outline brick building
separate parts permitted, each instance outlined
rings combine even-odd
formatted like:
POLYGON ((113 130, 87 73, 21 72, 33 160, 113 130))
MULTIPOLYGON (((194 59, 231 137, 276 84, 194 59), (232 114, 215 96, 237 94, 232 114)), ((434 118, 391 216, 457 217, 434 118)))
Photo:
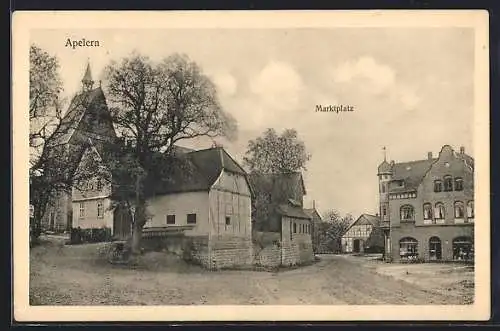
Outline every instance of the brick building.
POLYGON ((399 163, 383 161, 378 168, 380 213, 382 229, 384 229, 385 255, 393 261, 416 260, 434 261, 469 260, 473 259, 474 242, 474 161, 472 157, 466 154, 463 146, 458 153, 450 146, 445 144, 436 159, 429 152, 427 159, 399 163))

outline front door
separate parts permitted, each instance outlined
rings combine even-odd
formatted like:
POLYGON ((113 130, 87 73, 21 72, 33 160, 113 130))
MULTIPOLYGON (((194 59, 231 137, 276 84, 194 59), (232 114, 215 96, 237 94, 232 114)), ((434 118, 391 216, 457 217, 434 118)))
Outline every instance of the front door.
POLYGON ((359 253, 360 251, 360 241, 359 239, 355 239, 353 242, 353 252, 355 253, 359 253))

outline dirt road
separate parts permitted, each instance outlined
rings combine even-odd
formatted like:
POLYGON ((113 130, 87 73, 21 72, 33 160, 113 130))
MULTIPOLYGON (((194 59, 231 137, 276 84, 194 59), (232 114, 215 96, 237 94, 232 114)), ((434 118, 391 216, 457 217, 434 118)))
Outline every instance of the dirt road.
POLYGON ((359 305, 382 304, 463 304, 463 299, 455 295, 448 295, 434 291, 388 276, 376 272, 374 267, 354 257, 332 256, 323 256, 320 261, 310 266, 280 272, 240 271, 229 270, 212 272, 188 265, 172 256, 165 260, 165 253, 154 253, 153 259, 162 263, 146 269, 131 269, 95 264, 93 254, 97 245, 67 246, 52 245, 34 248, 31 255, 30 296, 31 304, 40 305, 162 305, 217 304, 231 305, 238 304, 326 304, 333 305, 354 304, 359 305))

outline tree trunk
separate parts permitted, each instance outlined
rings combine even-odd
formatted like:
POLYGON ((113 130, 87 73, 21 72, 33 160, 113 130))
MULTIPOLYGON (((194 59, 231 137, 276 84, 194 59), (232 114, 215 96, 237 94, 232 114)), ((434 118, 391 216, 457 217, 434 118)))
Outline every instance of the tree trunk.
POLYGON ((138 226, 138 222, 134 222, 133 230, 132 234, 131 251, 133 255, 139 255, 141 252, 142 229, 142 226, 138 226))

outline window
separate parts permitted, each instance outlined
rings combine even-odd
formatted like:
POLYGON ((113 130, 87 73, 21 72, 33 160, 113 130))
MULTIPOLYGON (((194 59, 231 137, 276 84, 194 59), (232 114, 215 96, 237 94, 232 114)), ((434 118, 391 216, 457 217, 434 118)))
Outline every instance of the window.
POLYGON ((297 231, 297 225, 294 221, 293 226, 293 233, 296 233, 297 231))
POLYGON ((387 214, 387 208, 384 204, 384 206, 382 206, 382 208, 381 214, 384 218, 387 214))
POLYGON ((169 225, 174 225, 175 223, 175 215, 171 214, 172 215, 167 215, 166 218, 166 224, 169 225))
POLYGON ((456 178, 455 179, 455 191, 462 191, 463 189, 463 179, 459 177, 458 177, 456 178))
POLYGON ((440 180, 435 180, 434 183, 434 192, 441 192, 442 190, 442 181, 440 180))
POLYGON ((84 202, 80 202, 79 207, 79 216, 80 218, 84 218, 85 216, 85 207, 84 202))
POLYGON ((385 184, 382 184, 381 187, 381 193, 385 193, 386 191, 386 189, 385 184))
POLYGON ((231 223, 231 218, 230 216, 226 216, 225 219, 225 225, 230 225, 231 223))
POLYGON ((444 177, 444 191, 451 191, 453 190, 453 186, 452 177, 448 175, 444 177))
POLYGON ((187 224, 196 224, 196 214, 187 214, 187 224))
POLYGON ((423 216, 424 220, 428 220, 432 219, 432 205, 429 203, 425 203, 423 206, 423 216))
POLYGON ((463 202, 459 201, 458 201, 454 203, 454 206, 455 218, 462 219, 460 218, 464 218, 464 206, 463 202))
POLYGON ((102 189, 102 181, 103 180, 99 179, 97 181, 97 188, 95 188, 99 191, 103 190, 102 189))
POLYGON ((409 221, 414 220, 414 208, 410 205, 405 205, 401 207, 400 212, 400 216, 402 221, 409 221))
POLYGON ((444 219, 445 217, 445 208, 443 203, 439 202, 435 204, 434 215, 435 219, 444 219))
POLYGON ((103 216, 103 203, 102 201, 98 201, 97 204, 97 217, 102 218, 103 216))
POLYGON ((436 237, 431 237, 429 240, 429 259, 432 260, 441 260, 442 254, 441 242, 440 238, 436 237))
POLYGON ((403 260, 413 260, 418 258, 418 242, 416 239, 409 237, 405 237, 400 240, 400 258, 403 260))
POLYGON ((453 257, 454 260, 467 261, 473 260, 474 257, 472 239, 469 237, 459 237, 454 239, 452 243, 453 257))
POLYGON ((474 202, 472 201, 468 201, 467 204, 467 218, 474 218, 474 202))

